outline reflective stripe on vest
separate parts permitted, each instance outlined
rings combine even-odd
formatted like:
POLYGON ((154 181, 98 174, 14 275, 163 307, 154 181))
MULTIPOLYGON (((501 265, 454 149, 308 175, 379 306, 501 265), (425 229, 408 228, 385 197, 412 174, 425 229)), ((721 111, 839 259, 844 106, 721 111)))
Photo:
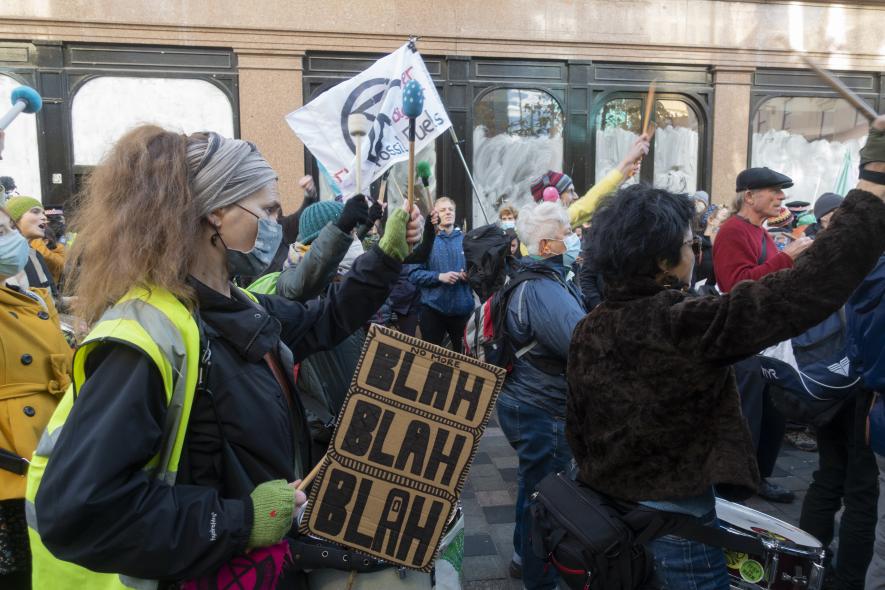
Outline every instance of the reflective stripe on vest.
POLYGON ((33 557, 32 566, 32 583, 35 588, 96 588, 102 590, 118 590, 124 588, 151 590, 157 587, 157 582, 120 575, 96 573, 74 564, 56 559, 43 545, 38 532, 37 508, 35 502, 38 488, 47 464, 80 388, 85 381, 86 362, 91 351, 104 342, 117 341, 137 348, 152 360, 162 377, 168 410, 163 428, 161 451, 144 466, 154 477, 171 485, 175 482, 197 381, 199 348, 199 333, 196 323, 187 308, 167 291, 160 289, 136 289, 120 299, 116 305, 105 312, 75 354, 73 366, 73 382, 54 413, 37 447, 29 469, 25 508, 33 557))

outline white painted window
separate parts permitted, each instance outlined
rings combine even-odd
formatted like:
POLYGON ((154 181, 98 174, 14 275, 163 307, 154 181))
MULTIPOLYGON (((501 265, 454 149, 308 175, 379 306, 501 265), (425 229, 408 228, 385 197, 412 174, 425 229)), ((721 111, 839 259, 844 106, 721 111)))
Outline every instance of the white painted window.
POLYGON ((233 137, 234 123, 232 106, 224 91, 207 81, 196 79, 104 76, 90 80, 77 90, 72 102, 72 128, 75 165, 97 165, 117 139, 132 128, 142 124, 154 124, 179 133, 191 133, 201 131, 214 131, 226 137, 233 137))
MULTIPOLYGON (((497 221, 499 208, 506 204, 518 209, 533 201, 530 190, 531 181, 550 170, 563 172, 563 139, 564 117, 561 106, 553 96, 540 90, 504 88, 494 90, 484 95, 475 105, 473 137, 473 172, 475 181, 484 198, 484 206, 490 222, 497 221)), ((475 202, 473 208, 474 227, 486 223, 478 206, 475 202)))
POLYGON ((859 150, 865 144, 869 123, 846 100, 836 98, 779 96, 766 99, 757 110, 752 122, 752 166, 766 166, 793 178, 794 186, 785 190, 789 200, 814 201, 824 192, 835 192, 843 195, 855 185, 858 178, 859 150))
MULTIPOLYGON (((42 195, 40 174, 38 141, 36 116, 32 114, 21 113, 6 129, 5 146, 0 163, 0 176, 9 176, 13 178, 17 186, 17 193, 34 197, 40 200, 42 195)), ((22 84, 9 76, 0 74, 0 114, 4 113, 12 106, 11 99, 11 92, 22 84)))

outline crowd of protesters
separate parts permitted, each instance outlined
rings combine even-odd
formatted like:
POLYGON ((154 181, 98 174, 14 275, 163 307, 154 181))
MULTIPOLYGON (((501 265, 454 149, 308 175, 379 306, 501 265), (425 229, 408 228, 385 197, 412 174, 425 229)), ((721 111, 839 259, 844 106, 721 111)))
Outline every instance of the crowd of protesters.
MULTIPOLYGON (((71 210, 70 230, 63 213, 19 192, 11 177, 0 178, 0 342, 5 370, 0 380, 0 585, 4 588, 135 587, 154 579, 162 588, 201 587, 235 556, 248 552, 269 559, 278 588, 345 587, 333 571, 293 566, 279 555, 305 547, 291 521, 307 498, 295 488, 326 450, 372 321, 461 353, 466 326, 481 298, 474 286, 455 201, 439 195, 430 210, 387 208, 369 194, 341 201, 320 199, 310 176, 301 180, 304 197, 297 211, 283 215, 276 173, 253 144, 209 133, 181 134, 143 125, 123 135, 91 174, 71 210)), ((820 465, 804 501, 800 525, 828 546, 838 536, 838 552, 829 573, 833 589, 885 588, 885 499, 878 492, 885 475, 885 400, 885 302, 885 117, 878 117, 861 154, 864 171, 855 190, 783 203, 792 179, 768 168, 750 168, 735 176, 735 195, 675 194, 640 183, 619 188, 639 171, 652 137, 640 135, 621 162, 582 196, 564 172, 548 171, 529 184, 535 203, 518 209, 505 202, 497 212, 502 259, 495 285, 505 288, 504 339, 513 356, 496 406, 499 425, 519 459, 511 574, 531 590, 556 587, 556 572, 532 550, 529 498, 544 477, 576 465, 579 479, 604 494, 716 524, 715 497, 741 501, 755 494, 773 502, 793 502, 795 494, 770 480, 788 428, 776 388, 764 379, 757 352, 806 331, 839 311, 863 385, 808 437, 801 426, 802 445, 820 452, 820 465)), ((667 535, 650 543, 658 588, 729 588, 723 550, 667 535)))

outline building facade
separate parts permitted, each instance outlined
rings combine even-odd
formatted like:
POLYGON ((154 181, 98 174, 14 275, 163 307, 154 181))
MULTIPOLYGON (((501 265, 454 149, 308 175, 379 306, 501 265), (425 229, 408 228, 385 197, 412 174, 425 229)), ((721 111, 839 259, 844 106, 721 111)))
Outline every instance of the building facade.
MULTIPOLYGON (((284 116, 328 88, 358 72, 414 35, 450 116, 488 212, 506 202, 525 202, 528 178, 558 168, 571 175, 581 192, 614 165, 639 131, 649 82, 657 82, 654 146, 643 165, 641 179, 677 191, 708 190, 719 203, 732 198, 735 174, 748 165, 769 165, 795 177, 791 197, 807 200, 857 179, 857 153, 868 123, 800 63, 800 50, 834 72, 879 112, 885 111, 885 2, 853 3, 703 0, 509 0, 425 2, 398 0, 340 2, 196 0, 117 1, 75 0, 8 0, 0 6, 0 100, 19 84, 33 85, 44 97, 44 109, 35 117, 20 117, 10 128, 0 174, 15 176, 21 191, 39 195, 46 205, 65 205, 83 177, 120 133, 138 122, 154 122, 186 132, 208 129, 254 141, 279 172, 285 205, 292 208, 301 198, 296 182, 305 171, 317 173, 317 165, 285 123, 284 116)), ((435 165, 437 193, 452 196, 473 223, 481 222, 464 169, 447 133, 423 156, 435 165)))

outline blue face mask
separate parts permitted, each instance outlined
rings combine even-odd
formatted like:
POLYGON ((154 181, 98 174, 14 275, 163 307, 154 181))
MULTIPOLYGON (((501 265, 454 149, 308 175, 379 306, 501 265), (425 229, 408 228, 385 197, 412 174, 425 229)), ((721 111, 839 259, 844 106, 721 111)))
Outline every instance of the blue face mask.
POLYGON ((282 240, 282 227, 278 222, 264 218, 260 218, 253 212, 243 207, 236 205, 251 214, 258 219, 258 230, 254 246, 250 251, 244 252, 228 248, 221 239, 226 249, 228 269, 232 276, 243 276, 256 277, 260 275, 270 266, 282 240))
POLYGON ((581 250, 581 239, 576 234, 572 233, 563 241, 566 247, 566 250, 563 254, 563 263, 567 268, 572 266, 579 255, 581 250))
POLYGON ((10 277, 16 275, 24 269, 28 260, 30 247, 27 240, 17 231, 12 232, 0 237, 0 276, 10 277))
POLYGON ((515 227, 515 221, 511 221, 507 220, 509 221, 501 221, 500 225, 501 225, 502 229, 514 229, 515 227))

